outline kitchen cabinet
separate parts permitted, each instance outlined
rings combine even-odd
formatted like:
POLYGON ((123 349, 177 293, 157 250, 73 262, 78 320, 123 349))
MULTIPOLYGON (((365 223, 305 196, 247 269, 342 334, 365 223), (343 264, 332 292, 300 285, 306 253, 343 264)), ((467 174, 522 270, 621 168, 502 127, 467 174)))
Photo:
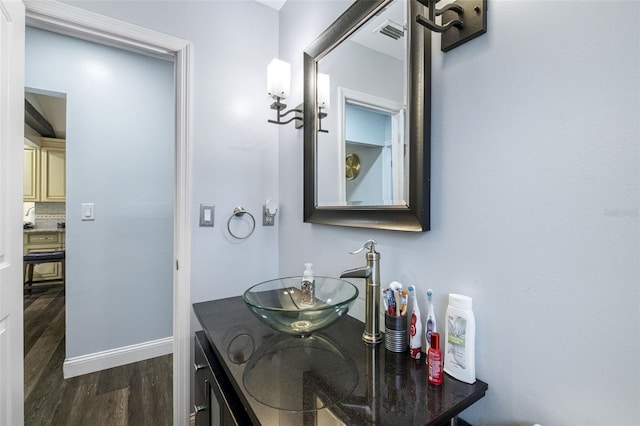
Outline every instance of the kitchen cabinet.
MULTIPOLYGON (((65 232, 57 230, 55 231, 29 231, 24 233, 23 238, 23 254, 35 252, 51 252, 65 250, 65 232)), ((45 263, 34 265, 34 272, 33 276, 34 280, 53 280, 62 279, 62 268, 61 263, 57 262, 45 263)))
POLYGON ((64 139, 42 138, 42 145, 39 150, 29 147, 24 147, 24 201, 59 202, 66 202, 66 144, 64 139))
POLYGON ((40 151, 31 147, 24 146, 24 164, 23 195, 24 202, 30 202, 39 201, 40 189, 40 151))
POLYGON ((65 202, 66 194, 66 149, 64 141, 53 139, 43 138, 43 144, 40 155, 40 175, 41 179, 40 196, 40 201, 47 202, 65 202))

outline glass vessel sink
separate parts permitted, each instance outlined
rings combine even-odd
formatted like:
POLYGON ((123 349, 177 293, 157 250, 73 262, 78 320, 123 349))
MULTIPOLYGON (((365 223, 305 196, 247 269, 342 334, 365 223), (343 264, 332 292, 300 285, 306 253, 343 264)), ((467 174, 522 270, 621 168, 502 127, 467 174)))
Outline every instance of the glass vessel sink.
POLYGON ((253 286, 244 292, 243 300, 252 312, 265 324, 278 331, 302 337, 307 336, 330 325, 346 314, 358 295, 358 289, 351 283, 341 279, 316 276, 314 288, 312 294, 304 294, 301 289, 302 277, 293 277, 281 278, 263 282, 253 286))

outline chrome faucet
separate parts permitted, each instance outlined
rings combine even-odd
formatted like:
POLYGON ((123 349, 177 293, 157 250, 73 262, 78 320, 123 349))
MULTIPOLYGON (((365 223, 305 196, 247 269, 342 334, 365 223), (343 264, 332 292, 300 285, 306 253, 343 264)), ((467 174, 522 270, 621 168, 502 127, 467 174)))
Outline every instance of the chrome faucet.
POLYGON ((27 211, 26 210, 25 217, 29 216, 30 213, 34 208, 35 210, 35 206, 30 207, 27 211))
POLYGON ((376 241, 371 239, 364 243, 362 247, 349 254, 358 254, 367 248, 366 257, 366 266, 352 269, 345 271, 341 274, 340 278, 362 278, 366 280, 365 295, 365 327, 362 337, 365 343, 373 345, 379 344, 382 340, 379 323, 380 305, 380 271, 379 267, 380 255, 375 250, 376 241))

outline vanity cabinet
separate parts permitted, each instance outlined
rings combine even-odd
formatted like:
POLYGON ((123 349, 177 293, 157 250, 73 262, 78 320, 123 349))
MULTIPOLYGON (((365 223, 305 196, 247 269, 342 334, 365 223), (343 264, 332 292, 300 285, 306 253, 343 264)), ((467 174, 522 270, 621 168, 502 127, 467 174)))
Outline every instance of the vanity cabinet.
POLYGON ((196 424, 228 425, 225 412, 234 414, 235 425, 361 425, 396 426, 400 425, 435 426, 455 424, 460 413, 485 395, 489 385, 479 379, 473 384, 464 383, 445 375, 442 385, 434 386, 427 383, 427 367, 424 361, 411 359, 407 353, 394 353, 386 350, 383 345, 367 345, 362 340, 363 323, 347 315, 311 337, 301 338, 275 332, 255 317, 240 296, 193 304, 194 312, 204 331, 196 333, 196 403, 205 405, 197 409, 196 424), (202 359, 206 359, 210 375, 198 372, 205 369, 202 359))
POLYGON ((66 198, 66 147, 65 140, 48 138, 42 138, 42 145, 41 149, 37 149, 29 147, 24 147, 24 173, 23 200, 31 202, 37 201, 46 202, 65 202, 66 198))
MULTIPOLYGON (((23 239, 23 254, 35 252, 53 252, 65 249, 65 233, 61 231, 46 231, 40 232, 34 231, 24 232, 23 239)), ((62 265, 58 262, 35 264, 33 276, 34 280, 57 280, 62 279, 62 265)))
POLYGON ((200 331, 195 333, 194 376, 194 402, 195 426, 243 426, 252 424, 230 383, 223 371, 204 333, 200 331))

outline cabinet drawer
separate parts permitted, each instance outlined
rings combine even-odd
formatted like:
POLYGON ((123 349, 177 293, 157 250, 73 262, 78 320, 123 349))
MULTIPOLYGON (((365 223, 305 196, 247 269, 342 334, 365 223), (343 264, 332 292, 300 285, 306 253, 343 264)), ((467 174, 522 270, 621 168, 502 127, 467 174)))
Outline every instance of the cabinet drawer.
POLYGON ((208 373, 209 369, 203 349, 200 344, 196 339, 196 348, 194 356, 194 375, 196 390, 201 392, 204 397, 205 393, 205 389, 206 385, 204 381, 208 379, 208 373))
POLYGON ((59 243, 58 233, 27 233, 24 241, 24 245, 35 244, 59 243))
POLYGON ((253 424, 249 417, 247 412, 232 386, 215 355, 203 331, 197 331, 195 335, 195 358, 196 365, 194 377, 195 386, 196 416, 196 426, 203 424, 212 424, 224 426, 244 426, 253 424), (205 368, 196 368, 204 364, 205 368))

